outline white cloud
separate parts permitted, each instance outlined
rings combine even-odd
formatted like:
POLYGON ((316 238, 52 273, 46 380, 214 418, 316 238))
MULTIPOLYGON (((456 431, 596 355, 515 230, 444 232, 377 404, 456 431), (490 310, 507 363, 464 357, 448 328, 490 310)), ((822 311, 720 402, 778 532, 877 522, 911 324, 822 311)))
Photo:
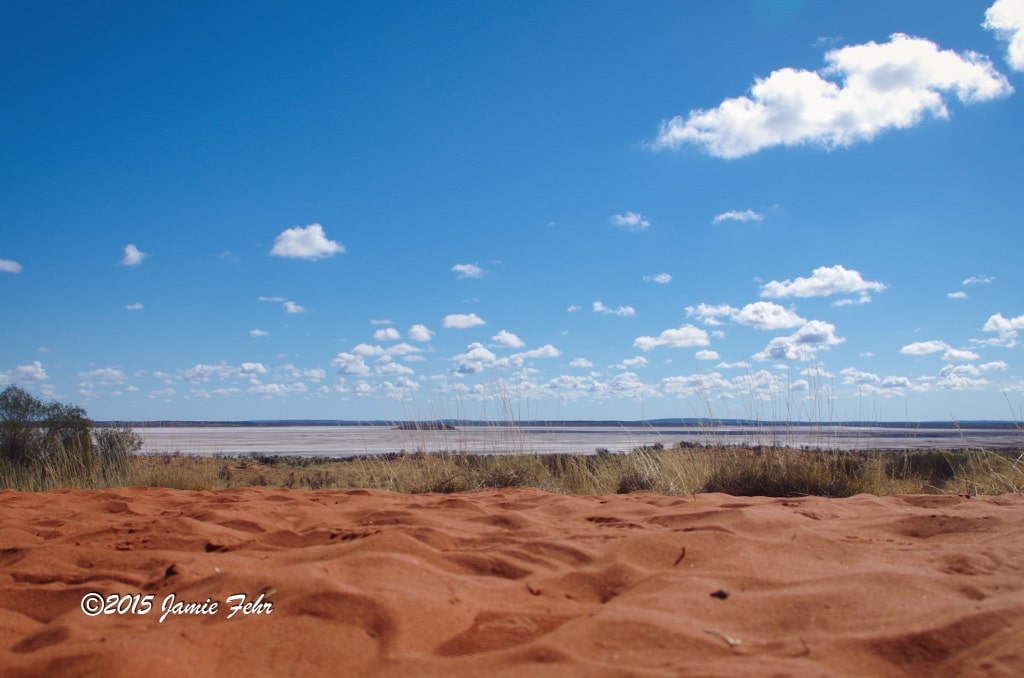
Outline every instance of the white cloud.
POLYGON ((984 27, 995 32, 1000 39, 1008 43, 1006 61, 1012 68, 1018 71, 1024 71, 1024 2, 1020 0, 998 0, 986 11, 984 27))
POLYGON ((481 372, 488 367, 493 366, 497 359, 496 355, 478 342, 474 342, 468 346, 466 351, 453 357, 456 367, 456 371, 461 374, 476 374, 481 372))
POLYGON ((408 332, 408 338, 413 341, 422 342, 430 341, 434 334, 434 332, 422 324, 416 324, 411 326, 408 332))
POLYGON ((381 361, 387 361, 396 356, 407 356, 420 353, 420 349, 407 343, 402 342, 385 347, 363 343, 357 344, 352 350, 352 354, 365 358, 368 357, 374 357, 381 361))
POLYGON ((593 312, 598 313, 623 317, 635 316, 635 309, 630 306, 620 306, 616 309, 613 309, 606 306, 600 301, 595 301, 593 304, 593 312))
POLYGON ((239 368, 239 376, 246 377, 251 377, 257 375, 267 374, 268 372, 267 368, 262 363, 256 362, 242 362, 239 368))
POLYGON ((522 347, 526 344, 516 335, 503 329, 491 338, 499 345, 507 347, 516 348, 522 347))
POLYGON ((948 118, 946 99, 953 94, 965 105, 1009 95, 1013 90, 1004 76, 996 71, 988 58, 975 52, 956 53, 950 50, 941 50, 932 41, 896 33, 884 44, 872 42, 839 48, 825 53, 826 67, 818 72, 789 68, 775 70, 766 78, 757 78, 748 95, 724 100, 717 108, 691 111, 685 119, 680 115, 662 123, 658 137, 652 145, 657 149, 694 145, 714 156, 734 159, 772 146, 809 144, 831 149, 869 140, 887 129, 907 128, 918 124, 927 113, 936 118, 948 118))
POLYGON ((962 285, 985 284, 989 284, 995 281, 997 279, 993 276, 971 276, 962 281, 962 285))
POLYGON ((856 298, 844 298, 834 301, 831 305, 835 307, 839 307, 865 304, 870 303, 872 299, 867 293, 863 292, 856 298))
POLYGON ((17 274, 21 272, 23 268, 21 264, 12 260, 0 259, 0 272, 17 274))
POLYGON ((366 364, 363 356, 341 351, 332 361, 332 365, 339 369, 339 373, 350 375, 366 375, 370 373, 370 369, 366 364))
POLYGON ((379 341, 392 341, 400 339, 401 337, 400 333, 395 329, 391 327, 388 327, 377 330, 374 334, 374 338, 379 341))
POLYGON ((796 297, 818 297, 859 293, 864 300, 870 291, 882 292, 888 287, 879 281, 865 281, 858 271, 844 268, 841 264, 830 267, 820 267, 813 270, 811 277, 807 278, 799 277, 794 280, 770 281, 763 286, 760 296, 773 298, 796 297))
POLYGON ((952 361, 962 361, 977 360, 980 356, 972 351, 952 347, 943 341, 935 340, 916 342, 904 346, 900 349, 900 353, 911 355, 926 355, 943 352, 943 360, 952 361))
POLYGON ((115 368, 101 368, 78 373, 78 378, 84 382, 86 382, 90 385, 97 383, 103 385, 111 385, 123 383, 126 379, 125 373, 121 369, 115 368))
POLYGON ((943 356, 943 360, 963 362, 980 359, 980 355, 970 350, 958 349, 950 347, 946 351, 943 356))
POLYGON ((649 282, 653 282, 659 284, 666 284, 672 281, 672 277, 669 273, 660 273, 655 275, 647 275, 643 276, 643 280, 649 282))
POLYGON ((722 391, 726 392, 736 389, 736 384, 725 379, 717 371, 705 374, 682 375, 669 377, 662 380, 662 386, 667 393, 671 393, 681 397, 689 397, 697 395, 706 395, 712 391, 722 391))
POLYGON ((327 238, 321 224, 315 223, 304 227, 295 227, 287 229, 277 236, 270 254, 274 256, 312 260, 316 260, 346 251, 343 245, 327 238))
POLYGON ((581 310, 581 306, 574 304, 572 305, 571 305, 567 308, 567 312, 571 313, 575 313, 581 310))
POLYGON ((264 337, 269 336, 269 332, 261 329, 253 329, 248 333, 253 337, 264 337))
POLYGON ((620 363, 614 366, 615 368, 625 370, 633 368, 640 368, 644 367, 648 364, 648 360, 642 356, 636 356, 636 357, 625 359, 620 363))
POLYGON ((720 356, 718 352, 713 350, 701 350, 696 352, 695 357, 699 360, 720 360, 720 356))
POLYGON ((550 344, 547 344, 542 347, 515 354, 511 357, 518 359, 549 358, 559 357, 561 353, 557 348, 550 344))
POLYGON ((486 324, 485 321, 480 318, 474 313, 468 314, 450 314, 445 316, 443 320, 443 327, 448 328, 465 329, 486 324))
POLYGON ((903 346, 899 353, 911 355, 926 355, 944 351, 950 348, 945 342, 937 340, 928 340, 930 341, 916 342, 903 346))
POLYGON ((144 307, 142 303, 138 302, 125 305, 125 310, 134 311, 143 310, 144 307))
POLYGON ((615 214, 610 219, 613 226, 625 228, 635 231, 647 229, 651 225, 649 220, 641 214, 632 211, 628 211, 622 214, 615 214))
POLYGON ((484 270, 473 264, 456 264, 450 269, 454 272, 457 273, 459 278, 463 279, 470 278, 480 278, 484 275, 484 270))
POLYGON ((755 354, 754 359, 759 360, 809 360, 815 357, 818 350, 842 343, 846 340, 835 335, 836 328, 833 324, 818 320, 810 320, 794 334, 784 337, 778 337, 772 340, 763 351, 755 354))
POLYGON ((593 362, 585 358, 576 358, 569 363, 571 367, 582 368, 593 368, 593 362))
POLYGON ((934 387, 946 390, 974 390, 982 388, 989 384, 988 380, 980 377, 982 370, 977 366, 970 364, 962 364, 960 365, 947 365, 940 370, 938 380, 934 382, 934 387))
POLYGON ((306 312, 306 308, 303 306, 295 302, 279 296, 259 296, 256 300, 266 303, 281 303, 286 313, 293 314, 300 314, 306 312))
POLYGON ((714 306, 702 302, 695 307, 691 306, 686 307, 685 311, 689 317, 696 317, 706 325, 715 326, 723 324, 718 318, 724 316, 730 318, 740 310, 727 304, 722 304, 714 306))
POLYGON ((687 324, 678 328, 668 329, 664 331, 657 337, 643 336, 636 338, 633 345, 642 350, 647 351, 659 347, 666 347, 681 348, 710 345, 709 337, 705 330, 687 324))
POLYGON ((688 317, 696 317, 705 324, 711 326, 717 326, 722 324, 721 318, 726 318, 738 324, 749 326, 759 329, 770 330, 802 326, 806 321, 793 311, 772 302, 756 302, 745 305, 741 310, 726 304, 713 306, 701 302, 697 307, 691 306, 685 308, 688 317))
POLYGON ((31 364, 18 366, 11 370, 4 371, 0 372, 0 383, 12 384, 16 384, 29 382, 34 383, 45 381, 49 379, 49 377, 40 361, 33 361, 31 364))
POLYGON ((947 293, 947 297, 951 299, 964 299, 968 298, 967 292, 962 291, 957 291, 953 292, 947 293))
POLYGON ((214 365, 199 363, 181 372, 181 378, 193 384, 204 383, 215 377, 221 380, 243 378, 252 379, 260 375, 267 374, 268 370, 262 363, 254 362, 244 362, 237 366, 233 366, 222 362, 214 365))
POLYGON ((997 371, 1006 371, 1009 367, 1007 363, 1003 361, 993 361, 979 365, 978 368, 981 372, 997 371))
POLYGON ((1006 318, 1001 313, 997 313, 988 319, 982 329, 987 332, 998 332, 1005 345, 1012 346, 1016 344, 1016 339, 1020 330, 1024 329, 1024 314, 1014 318, 1006 318))
POLYGON ((126 266, 138 266, 148 254, 142 252, 133 244, 129 244, 124 247, 124 254, 121 263, 126 266))
POLYGON ((282 366, 281 370, 285 372, 291 379, 308 379, 312 381, 320 381, 327 376, 326 371, 320 368, 301 369, 289 363, 282 366))
POLYGON ((759 222, 763 220, 763 215, 753 210, 748 209, 742 211, 732 210, 716 215, 711 223, 718 224, 724 221, 731 221, 748 222, 752 221, 759 222))
POLYGON ((793 311, 772 302, 754 302, 745 306, 732 315, 732 319, 738 324, 751 326, 758 329, 771 330, 802 326, 806 321, 793 311))
POLYGON ((909 390, 913 388, 912 382, 906 377, 891 376, 883 377, 873 373, 860 371, 851 367, 839 371, 843 376, 842 385, 857 386, 858 392, 864 395, 880 395, 884 397, 903 396, 909 390))
POLYGON ((259 394, 266 396, 285 396, 297 393, 304 393, 308 390, 304 383, 287 384, 274 383, 266 384, 260 384, 252 386, 248 389, 249 392, 259 394))
POLYGON ((500 358, 478 341, 468 345, 466 351, 453 357, 452 361, 456 364, 455 372, 459 374, 477 374, 491 368, 507 369, 512 368, 522 368, 526 360, 558 357, 562 353, 552 345, 548 344, 538 348, 513 354, 507 357, 500 358))
POLYGON ((377 374, 386 375, 397 375, 401 374, 406 375, 414 374, 414 370, 399 363, 391 361, 378 366, 376 369, 377 374))

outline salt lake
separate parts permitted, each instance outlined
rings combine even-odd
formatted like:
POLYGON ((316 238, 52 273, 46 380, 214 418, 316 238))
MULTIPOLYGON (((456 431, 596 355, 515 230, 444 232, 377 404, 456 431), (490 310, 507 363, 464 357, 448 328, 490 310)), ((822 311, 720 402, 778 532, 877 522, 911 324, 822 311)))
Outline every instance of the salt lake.
POLYGON ((1024 430, 1018 427, 839 426, 824 424, 705 426, 617 426, 613 425, 573 426, 553 425, 460 425, 450 430, 410 430, 382 425, 191 426, 135 427, 144 442, 141 453, 232 456, 256 454, 336 457, 403 452, 461 452, 491 454, 516 453, 565 453, 592 454, 599 449, 623 453, 640 446, 660 444, 668 448, 679 443, 702 445, 737 444, 855 450, 950 449, 974 448, 993 449, 1024 449, 1024 430))

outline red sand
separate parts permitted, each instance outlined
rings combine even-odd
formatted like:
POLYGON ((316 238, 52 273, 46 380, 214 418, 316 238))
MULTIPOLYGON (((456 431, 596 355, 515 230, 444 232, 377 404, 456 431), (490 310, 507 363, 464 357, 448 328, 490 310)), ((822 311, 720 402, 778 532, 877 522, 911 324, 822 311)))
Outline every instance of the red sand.
POLYGON ((708 495, 667 497, 645 494, 603 497, 557 496, 533 490, 493 490, 454 495, 403 495, 374 491, 300 491, 254 489, 201 492, 133 488, 104 491, 0 492, 0 667, 4 675, 316 675, 458 676, 587 675, 1024 675, 1024 496, 970 498, 930 496, 776 499, 708 495), (150 603, 149 613, 86 615, 82 601, 91 592, 150 603), (164 602, 206 603, 207 614, 161 616, 164 602), (234 593, 273 604, 228 619, 234 593))

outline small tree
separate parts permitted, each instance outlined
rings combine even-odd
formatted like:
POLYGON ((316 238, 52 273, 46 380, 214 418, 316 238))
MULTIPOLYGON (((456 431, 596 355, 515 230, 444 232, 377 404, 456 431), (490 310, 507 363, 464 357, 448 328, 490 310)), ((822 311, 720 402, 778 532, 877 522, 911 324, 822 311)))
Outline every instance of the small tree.
POLYGON ((26 391, 16 386, 8 386, 0 395, 0 455, 16 463, 28 463, 39 456, 43 446, 43 430, 47 417, 47 409, 44 404, 26 391))
POLYGON ((0 395, 0 455, 15 463, 24 464, 42 460, 60 451, 70 451, 88 457, 92 446, 91 435, 93 424, 83 408, 58 402, 44 403, 20 387, 8 386, 0 395))

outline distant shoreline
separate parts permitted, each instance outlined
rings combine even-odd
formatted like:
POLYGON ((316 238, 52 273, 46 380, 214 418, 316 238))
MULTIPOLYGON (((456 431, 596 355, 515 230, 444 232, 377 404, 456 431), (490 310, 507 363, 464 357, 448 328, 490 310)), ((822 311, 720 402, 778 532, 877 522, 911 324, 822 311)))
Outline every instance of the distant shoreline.
POLYGON ((648 426, 660 428, 676 426, 709 428, 732 427, 760 427, 773 428, 796 427, 897 428, 913 429, 918 428, 941 429, 1018 429, 1024 434, 1024 423, 1008 420, 916 421, 768 421, 737 419, 670 418, 646 420, 532 420, 510 421, 449 419, 423 421, 411 420, 335 420, 313 419, 265 420, 106 420, 94 422, 99 427, 128 425, 143 428, 188 427, 243 427, 374 426, 414 430, 443 427, 450 430, 459 426, 528 427, 643 427, 648 426))

